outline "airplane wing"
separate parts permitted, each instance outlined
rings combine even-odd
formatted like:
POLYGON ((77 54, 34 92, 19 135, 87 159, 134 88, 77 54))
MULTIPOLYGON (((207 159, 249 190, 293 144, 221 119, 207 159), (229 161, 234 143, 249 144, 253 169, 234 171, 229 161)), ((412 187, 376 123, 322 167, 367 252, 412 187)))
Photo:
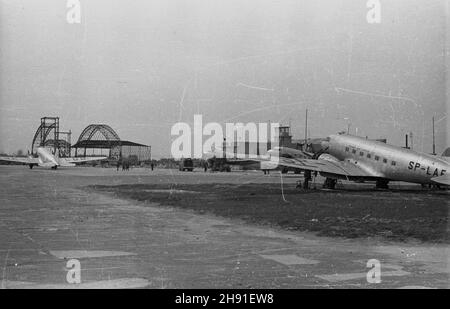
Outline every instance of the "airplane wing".
POLYGON ((444 176, 440 176, 432 178, 431 179, 432 181, 438 184, 440 184, 450 186, 450 175, 442 175, 444 176))
POLYGON ((314 153, 312 153, 298 149, 295 149, 287 147, 274 147, 273 149, 269 150, 270 153, 277 156, 289 158, 298 158, 311 159, 314 157, 314 153))
MULTIPOLYGON (((305 170, 315 171, 326 174, 348 177, 381 177, 371 173, 354 164, 343 161, 333 161, 321 159, 296 158, 292 158, 273 156, 269 157, 265 156, 262 158, 254 158, 242 159, 247 163, 252 161, 269 164, 274 168, 277 166, 282 166, 305 170)), ((214 154, 214 152, 210 152, 210 154, 214 154)))
POLYGON ((0 160, 15 162, 26 164, 39 164, 39 160, 38 158, 20 157, 10 157, 0 156, 0 160))
POLYGON ((245 165, 259 163, 254 160, 248 159, 227 159, 226 163, 230 165, 245 165))
POLYGON ((296 168, 306 170, 314 171, 322 173, 342 176, 347 177, 380 177, 366 171, 354 164, 348 162, 342 161, 333 161, 321 159, 313 160, 315 159, 288 158, 280 157, 271 161, 281 166, 296 168))
POLYGON ((105 156, 100 156, 98 157, 74 157, 60 158, 60 160, 64 160, 66 164, 67 163, 71 164, 74 163, 78 163, 91 161, 95 161, 107 159, 107 157, 105 156))

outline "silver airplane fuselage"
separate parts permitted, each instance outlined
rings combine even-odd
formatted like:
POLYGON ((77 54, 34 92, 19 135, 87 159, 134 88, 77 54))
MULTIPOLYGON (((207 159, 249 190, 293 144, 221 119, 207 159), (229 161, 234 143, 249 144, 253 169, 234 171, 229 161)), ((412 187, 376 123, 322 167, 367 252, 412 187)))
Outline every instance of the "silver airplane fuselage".
POLYGON ((348 162, 356 165, 376 178, 381 178, 389 180, 410 182, 424 184, 433 184, 432 178, 442 176, 450 171, 450 164, 447 158, 426 154, 376 141, 369 140, 364 138, 348 135, 331 135, 328 140, 322 143, 322 147, 327 148, 327 153, 339 160, 348 162))
POLYGON ((50 149, 45 148, 40 146, 37 150, 38 160, 39 161, 38 165, 42 167, 49 167, 56 168, 59 166, 69 167, 73 167, 77 165, 67 162, 65 158, 60 158, 57 154, 53 154, 50 149))
POLYGON ((57 166, 59 165, 57 157, 56 157, 47 149, 43 147, 39 147, 37 150, 37 153, 40 167, 41 166, 49 166, 47 165, 53 166, 57 166))

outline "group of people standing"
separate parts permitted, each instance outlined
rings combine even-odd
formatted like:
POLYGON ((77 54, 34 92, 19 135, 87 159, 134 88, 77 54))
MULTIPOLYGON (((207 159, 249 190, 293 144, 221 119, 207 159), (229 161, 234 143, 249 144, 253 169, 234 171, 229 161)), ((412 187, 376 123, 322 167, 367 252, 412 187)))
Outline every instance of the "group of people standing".
MULTIPOLYGON (((118 172, 120 168, 121 165, 122 167, 122 171, 128 171, 130 168, 130 162, 129 162, 125 160, 119 160, 118 159, 116 167, 118 172)), ((152 161, 150 165, 152 172, 154 169, 154 164, 152 161)))
POLYGON ((117 163, 117 170, 118 172, 121 165, 122 167, 122 171, 128 171, 130 168, 130 166, 129 162, 125 161, 118 160, 117 163))

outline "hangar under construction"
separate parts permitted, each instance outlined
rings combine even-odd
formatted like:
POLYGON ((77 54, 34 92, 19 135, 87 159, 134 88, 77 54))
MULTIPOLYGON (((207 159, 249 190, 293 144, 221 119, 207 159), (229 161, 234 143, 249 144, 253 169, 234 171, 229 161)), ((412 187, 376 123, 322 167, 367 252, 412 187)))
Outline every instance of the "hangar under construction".
POLYGON ((60 131, 60 126, 59 117, 41 117, 41 123, 33 138, 31 150, 33 154, 36 153, 37 147, 46 147, 53 148, 54 153, 58 152, 61 157, 76 156, 92 156, 101 154, 107 156, 109 161, 115 161, 124 159, 133 161, 135 163, 147 162, 151 160, 151 146, 125 140, 121 140, 119 136, 109 125, 103 124, 90 124, 83 130, 75 144, 71 146, 71 131, 60 131))

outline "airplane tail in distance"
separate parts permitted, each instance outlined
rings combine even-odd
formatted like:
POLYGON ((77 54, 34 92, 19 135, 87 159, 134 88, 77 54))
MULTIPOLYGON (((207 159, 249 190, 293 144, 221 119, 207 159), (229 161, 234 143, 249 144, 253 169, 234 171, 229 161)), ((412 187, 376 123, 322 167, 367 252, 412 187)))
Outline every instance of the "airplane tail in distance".
POLYGON ((442 157, 450 157, 450 147, 448 148, 442 153, 442 157))

